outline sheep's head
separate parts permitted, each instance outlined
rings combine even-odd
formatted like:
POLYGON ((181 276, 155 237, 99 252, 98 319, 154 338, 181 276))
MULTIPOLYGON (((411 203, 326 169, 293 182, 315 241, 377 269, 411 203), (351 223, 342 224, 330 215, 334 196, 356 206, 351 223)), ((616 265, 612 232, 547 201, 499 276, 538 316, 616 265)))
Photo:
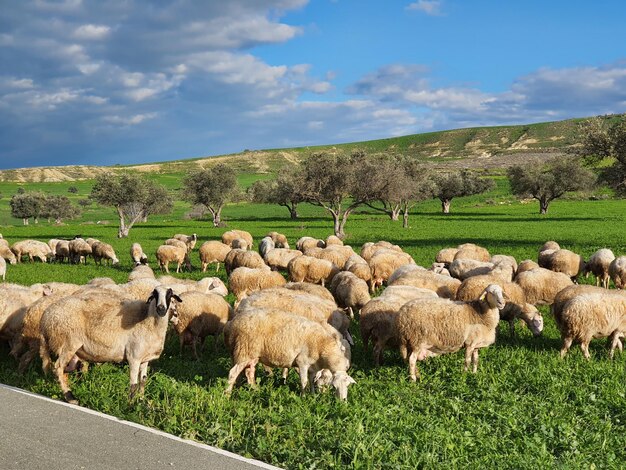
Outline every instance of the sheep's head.
POLYGON ((161 286, 157 286, 153 291, 145 303, 151 303, 154 299, 157 314, 161 317, 165 316, 170 308, 172 299, 182 303, 182 299, 178 295, 174 294, 173 290, 170 288, 166 288, 161 286))
POLYGON ((335 389, 336 395, 339 399, 343 400, 347 400, 348 390, 348 386, 357 382, 344 371, 337 371, 333 376, 332 380, 332 384, 335 389))
POLYGON ((535 306, 531 304, 526 303, 522 308, 522 313, 521 317, 525 322, 531 331, 534 336, 538 336, 542 333, 543 327, 543 318, 541 314, 535 306))
POLYGON ((505 301, 504 294, 502 289, 500 285, 494 284, 489 284, 485 289, 481 295, 479 300, 484 301, 492 308, 497 308, 501 310, 505 307, 505 301))

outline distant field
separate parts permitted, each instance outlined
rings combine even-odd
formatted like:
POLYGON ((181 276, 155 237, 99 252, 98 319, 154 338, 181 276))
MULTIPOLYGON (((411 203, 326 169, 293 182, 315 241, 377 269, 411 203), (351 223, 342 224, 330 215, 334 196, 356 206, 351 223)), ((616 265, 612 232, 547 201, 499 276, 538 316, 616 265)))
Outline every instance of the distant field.
MULTIPOLYGON (((406 367, 396 350, 385 353, 385 364, 376 370, 363 348, 356 323, 351 327, 355 340, 352 376, 357 380, 346 403, 338 403, 331 393, 300 396, 298 378, 292 373, 285 387, 278 375, 270 378, 259 372, 260 390, 237 389, 229 400, 223 395, 230 359, 221 341, 214 353, 210 339, 201 361, 194 361, 189 350, 179 357, 177 337, 168 339, 163 356, 152 365, 144 401, 128 404, 128 367, 105 364, 92 367, 86 375, 72 378, 74 393, 85 406, 288 468, 378 468, 463 467, 474 468, 623 467, 626 457, 626 371, 623 354, 609 361, 604 339, 592 341, 592 361, 586 362, 576 347, 563 362, 559 358, 560 339, 552 318, 546 313, 544 336, 533 339, 527 329, 517 325, 517 339, 512 339, 503 324, 496 344, 482 352, 477 375, 462 373, 462 353, 430 359, 421 364, 422 382, 410 384, 406 367)), ((422 265, 430 265, 438 249, 466 242, 479 243, 495 253, 535 259, 538 247, 550 238, 586 257, 601 247, 611 247, 616 254, 626 254, 626 202, 619 200, 566 200, 553 202, 548 215, 539 217, 537 203, 522 204, 508 194, 506 181, 500 178, 498 188, 489 194, 452 200, 452 214, 441 215, 438 200, 419 204, 411 215, 409 230, 372 210, 361 210, 348 220, 346 242, 358 249, 366 241, 384 239, 400 245, 422 265)), ((128 239, 116 239, 117 225, 112 209, 95 208, 78 221, 58 227, 44 221, 24 228, 2 211, 13 188, 1 184, 0 231, 10 241, 26 238, 46 239, 79 233, 113 243, 122 262, 118 267, 24 264, 9 267, 8 281, 28 284, 53 280, 83 283, 96 276, 108 276, 123 283, 131 268, 128 252, 131 242, 139 241, 152 259, 159 242, 175 233, 197 233, 201 241, 216 239, 230 227, 249 230, 257 241, 272 229, 286 234, 292 243, 304 234, 323 238, 331 233, 331 221, 320 208, 302 205, 300 221, 289 221, 287 210, 278 206, 235 204, 223 209, 227 228, 213 228, 209 220, 195 221, 181 219, 189 207, 178 202, 173 215, 154 217, 132 229, 128 239), (109 225, 83 224, 97 219, 108 219, 109 225)), ((21 378, 5 344, 0 346, 0 381, 57 398, 60 391, 53 377, 44 377, 37 363, 21 378)), ((193 254, 194 271, 179 276, 200 279, 198 256, 193 254)), ((89 181, 78 185, 78 198, 86 197, 89 181)), ((176 190, 180 183, 174 178, 163 183, 176 190)), ((65 194, 69 185, 49 188, 65 194)), ((246 175, 241 181, 250 183, 255 177, 246 175)))

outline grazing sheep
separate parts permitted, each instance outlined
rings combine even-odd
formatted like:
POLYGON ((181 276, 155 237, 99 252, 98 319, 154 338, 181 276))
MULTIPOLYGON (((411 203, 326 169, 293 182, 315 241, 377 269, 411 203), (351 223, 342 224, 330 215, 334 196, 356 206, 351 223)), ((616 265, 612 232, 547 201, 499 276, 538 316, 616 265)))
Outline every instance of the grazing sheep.
POLYGON ((397 251, 390 249, 385 249, 383 250, 379 250, 370 258, 369 263, 372 275, 372 278, 370 282, 370 288, 373 294, 377 286, 382 286, 383 283, 387 281, 394 271, 402 265, 411 264, 415 264, 414 260, 406 253, 397 251))
POLYGON ((400 276, 394 277, 394 279, 388 283, 389 286, 404 285, 429 289, 437 293, 439 297, 454 299, 457 291, 461 283, 461 281, 452 277, 438 274, 426 270, 422 268, 409 271, 400 276))
POLYGON ((330 235, 326 238, 325 242, 325 246, 328 247, 332 245, 340 246, 344 245, 343 241, 338 237, 334 235, 330 235))
POLYGON ((267 233, 267 236, 271 238, 274 243, 276 248, 280 248, 289 249, 290 247, 286 236, 283 234, 274 231, 267 233))
POLYGON ((301 291, 318 297, 332 302, 334 303, 335 301, 334 297, 330 291, 326 288, 320 285, 316 284, 312 284, 308 282, 288 282, 284 287, 284 288, 296 291, 301 291))
POLYGON ((288 267, 289 279, 293 282, 310 282, 316 284, 320 283, 323 287, 327 283, 331 282, 333 277, 340 271, 338 267, 329 261, 304 255, 296 257, 289 262, 288 267))
POLYGON ((128 362, 130 374, 130 398, 138 391, 142 394, 145 386, 149 361, 158 358, 162 352, 168 326, 172 300, 183 302, 171 289, 156 287, 147 301, 132 300, 103 291, 86 292, 79 295, 66 297, 48 307, 41 318, 40 330, 41 334, 41 347, 40 351, 45 369, 49 368, 51 353, 58 357, 55 363, 55 372, 66 401, 77 404, 64 373, 65 368, 75 355, 82 360, 97 362, 128 362))
POLYGON ((165 240, 162 245, 175 246, 183 249, 188 253, 189 253, 189 249, 188 245, 184 242, 180 240, 173 238, 172 238, 165 240))
POLYGON ((66 258, 70 263, 69 241, 64 240, 60 240, 55 247, 55 261, 63 263, 66 258))
MULTIPOLYGON (((108 289, 128 297, 134 300, 139 300, 147 298, 155 288, 161 286, 161 282, 153 278, 146 277, 144 278, 135 279, 124 284, 121 284, 117 286, 109 286, 105 288, 108 289)), ((174 293, 179 294, 181 293, 173 288, 174 293)), ((163 286, 167 288, 171 286, 163 286)))
POLYGON ((459 250, 458 248, 445 248, 440 250, 437 254, 435 258, 435 262, 439 263, 443 263, 446 265, 448 265, 454 261, 455 257, 459 250))
POLYGON ((275 248, 275 244, 271 237, 267 236, 260 241, 259 246, 259 254, 264 258, 269 251, 274 249, 275 248))
POLYGON ((446 267, 446 263, 440 263, 434 262, 436 263, 432 263, 431 267, 428 270, 442 275, 451 276, 450 272, 449 271, 446 267))
POLYGON ((560 327, 563 308, 568 301, 577 296, 585 294, 603 294, 608 296, 611 295, 619 295, 626 296, 626 292, 619 290, 608 290, 600 287, 588 285, 571 285, 559 291, 550 307, 551 312, 554 316, 557 327, 560 327))
POLYGON ((233 240, 232 239, 231 245, 230 245, 232 249, 237 249, 248 250, 249 248, 249 242, 242 238, 238 238, 233 240))
POLYGON ((212 263, 216 263, 216 272, 218 272, 220 263, 223 263, 227 254, 231 251, 231 247, 219 241, 207 241, 200 246, 199 253, 202 268, 202 272, 206 272, 208 265, 212 263))
MULTIPOLYGON (((7 243, 5 244, 0 244, 0 255, 4 260, 9 262, 9 264, 15 264, 17 263, 17 259, 15 255, 11 250, 7 243)), ((2 239, 2 240, 6 242, 7 241, 2 239)))
POLYGON ((106 261, 110 261, 111 265, 119 264, 119 260, 117 257, 113 248, 110 244, 101 242, 95 242, 92 247, 92 255, 96 264, 102 264, 102 260, 106 261))
POLYGON ((465 370, 469 369, 470 361, 473 366, 472 372, 477 372, 478 362, 478 349, 491 345, 495 340, 495 332, 499 319, 499 310, 506 306, 501 286, 492 284, 486 288, 478 301, 468 302, 453 301, 446 299, 418 299, 406 303, 397 314, 395 326, 398 332, 401 356, 409 363, 410 380, 416 381, 418 373, 416 363, 431 356, 454 352, 465 347, 465 370))
POLYGON ((395 328, 395 317, 402 306, 410 300, 437 297, 433 290, 417 288, 410 286, 391 286, 386 288, 380 296, 369 301, 361 310, 359 324, 361 335, 365 349, 368 350, 370 337, 374 345, 373 352, 374 365, 379 366, 382 362, 382 355, 385 347, 399 347, 397 332, 395 328))
POLYGON ((489 262, 491 256, 488 251, 484 248, 479 246, 472 243, 467 243, 458 246, 458 251, 454 257, 455 260, 460 259, 473 259, 477 261, 489 262))
POLYGON ((50 239, 47 244, 50 248, 52 257, 56 257, 56 247, 60 240, 58 239, 50 239))
POLYGON ((222 234, 222 242, 227 245, 232 246, 232 241, 236 239, 244 239, 247 243, 247 249, 251 249, 253 245, 253 237, 249 232, 241 230, 231 230, 222 234))
POLYGON ((508 321, 511 336, 515 336, 515 321, 519 318, 525 323, 534 336, 538 336, 543 331, 543 318, 541 314, 534 305, 527 303, 524 292, 518 284, 511 282, 506 282, 496 277, 489 275, 481 275, 468 278, 462 282, 457 292, 456 300, 465 301, 477 300, 488 285, 493 284, 498 284, 503 290, 505 296, 506 304, 504 308, 500 311, 500 321, 508 321))
POLYGON ((531 270, 518 273, 514 281, 521 286, 526 296, 527 302, 534 305, 542 304, 547 305, 553 303, 555 297, 559 291, 573 284, 572 280, 565 274, 548 270, 544 268, 536 268, 531 270))
POLYGON ((155 277, 154 271, 148 265, 140 264, 135 266, 128 276, 128 281, 133 281, 139 279, 146 278, 150 278, 154 279, 155 277))
POLYGON ((380 250, 390 250, 398 252, 403 254, 403 250, 398 246, 385 241, 379 241, 375 243, 366 243, 362 246, 361 250, 360 255, 368 264, 372 257, 380 250))
POLYGON ((609 266, 609 274, 611 279, 614 283, 617 289, 626 289, 626 256, 619 256, 612 261, 609 266))
POLYGON ((226 272, 229 277, 233 270, 239 267, 258 268, 267 267, 262 258, 257 252, 239 249, 232 249, 226 256, 224 262, 226 272))
POLYGON ((139 243, 132 243, 130 250, 130 255, 131 259, 135 266, 140 265, 148 265, 148 259, 141 246, 139 243))
POLYGON ((176 306, 177 319, 174 323, 174 328, 180 338, 180 352, 182 356, 184 344, 191 344, 194 357, 198 360, 197 344, 204 345, 205 338, 211 334, 217 342, 217 336, 221 334, 226 323, 233 315, 233 309, 220 295, 210 293, 206 294, 193 291, 188 291, 180 295, 182 303, 176 306))
POLYGON ((93 249, 94 244, 100 242, 100 240, 93 238, 89 238, 85 239, 85 242, 93 249))
POLYGON ((548 251, 548 250, 555 251, 560 249, 560 245, 555 241, 548 241, 544 243, 544 245, 540 248, 539 252, 548 251))
POLYGON ((195 233, 191 235, 180 234, 176 234, 171 238, 177 239, 184 242, 186 244, 188 252, 191 252, 195 246, 197 242, 197 236, 195 233))
POLYGON ((191 266, 186 247, 182 247, 170 245, 162 245, 157 248, 156 257, 160 268, 167 273, 169 273, 169 262, 176 262, 177 264, 176 272, 178 273, 183 263, 184 263, 189 271, 191 271, 191 266))
POLYGON ((325 248, 325 243, 323 240, 317 239, 307 236, 300 238, 296 243, 296 249, 303 252, 310 248, 318 247, 321 248, 325 248))
POLYGON ((236 298, 236 305, 250 293, 258 290, 276 287, 280 287, 286 284, 285 278, 279 273, 275 271, 271 271, 269 267, 257 268, 239 267, 232 271, 229 277, 229 286, 236 298))
POLYGON ((449 263, 448 270, 452 277, 462 280, 472 276, 487 274, 493 270, 494 264, 487 262, 478 261, 468 258, 455 259, 450 265, 449 263))
POLYGON ((6 279, 6 261, 3 259, 5 258, 0 257, 0 276, 2 277, 2 281, 5 281, 6 279))
POLYGON ((332 382, 340 399, 347 400, 347 387, 355 381, 346 373, 351 364, 345 355, 345 346, 324 326, 310 320, 275 309, 260 309, 241 316, 237 316, 224 327, 225 341, 231 351, 233 366, 229 372, 227 393, 231 392, 238 377, 244 370, 249 384, 255 388, 255 367, 259 362, 267 366, 285 368, 297 365, 300 376, 302 391, 306 390, 308 382, 313 386, 317 373, 327 368, 333 375, 332 382))
POLYGON ((339 307, 347 308, 351 318, 354 318, 354 310, 360 311, 363 306, 371 300, 367 283, 350 272, 344 271, 337 274, 333 279, 330 285, 330 290, 333 294, 339 307))
POLYGON ((38 258, 41 262, 46 263, 51 253, 50 247, 45 243, 35 240, 24 240, 16 242, 12 245, 11 249, 15 255, 17 262, 20 263, 22 259, 22 256, 27 255, 30 262, 34 262, 34 258, 38 258))
MULTIPOLYGON (((425 268, 416 264, 408 264, 399 267, 392 273, 388 280, 388 286, 394 283, 396 279, 406 275, 411 272, 420 270, 422 271, 426 270, 425 268)), ((433 272, 435 271, 430 271, 433 272)))
POLYGON ((293 250, 285 248, 276 248, 271 250, 270 250, 265 254, 264 259, 265 263, 273 270, 281 270, 286 271, 289 263, 294 257, 302 256, 302 252, 298 250, 293 250))
POLYGON ((560 352, 562 358, 566 355, 574 341, 580 342, 580 346, 585 358, 590 360, 589 345, 592 338, 610 337, 610 357, 613 358, 615 348, 622 350, 621 338, 626 334, 626 295, 607 294, 606 290, 600 293, 585 293, 578 295, 567 301, 562 308, 560 321, 558 325, 563 341, 563 345, 560 352))
POLYGON ((575 282, 578 276, 582 273, 585 268, 585 262, 581 256, 569 250, 564 249, 560 249, 550 253, 550 250, 541 252, 539 259, 539 264, 541 267, 565 274, 575 282))
POLYGON ((493 265, 510 266, 514 277, 517 272, 518 268, 518 264, 516 259, 512 256, 506 255, 493 255, 490 260, 493 265))
POLYGON ((540 267, 538 263, 529 259, 520 262, 517 269, 516 275, 522 272, 529 271, 540 267))
POLYGON ((349 257, 344 266, 344 270, 351 272, 359 278, 368 283, 371 281, 371 269, 366 261, 359 255, 355 253, 349 257))
POLYGON ((584 268, 583 273, 586 279, 591 272, 596 277, 596 286, 603 285, 601 286, 608 290, 610 281, 609 268, 611 263, 616 257, 610 249, 600 249, 593 254, 589 259, 584 268))
MULTIPOLYGON (((82 261, 85 265, 87 262, 87 257, 92 254, 92 249, 90 245, 82 238, 76 238, 68 242, 69 255, 69 259, 72 264, 80 264, 82 261)), ((57 248, 58 251, 58 245, 57 248)))

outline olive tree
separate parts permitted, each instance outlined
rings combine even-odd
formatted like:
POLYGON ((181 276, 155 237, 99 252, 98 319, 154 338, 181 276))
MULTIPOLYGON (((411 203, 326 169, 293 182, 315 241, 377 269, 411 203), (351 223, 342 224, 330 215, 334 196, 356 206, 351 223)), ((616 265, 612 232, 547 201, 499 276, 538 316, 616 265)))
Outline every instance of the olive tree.
POLYGON ((128 236, 130 230, 136 222, 146 220, 149 215, 168 213, 172 210, 173 202, 169 193, 165 187, 138 175, 126 173, 117 176, 111 173, 104 173, 97 176, 90 197, 101 205, 114 207, 117 211, 119 218, 118 238, 123 238, 128 236))
POLYGON ((261 180, 256 182, 249 188, 248 192, 252 201, 259 203, 277 204, 288 209, 292 220, 298 218, 297 206, 306 200, 302 191, 303 185, 302 173, 298 167, 291 165, 282 168, 279 172, 277 178, 272 180, 261 180))
POLYGON ((543 165, 536 163, 511 167, 508 171, 508 176, 513 194, 523 197, 531 197, 539 201, 539 214, 546 214, 550 203, 555 199, 559 198, 567 192, 587 189, 593 186, 595 179, 594 173, 582 165, 580 159, 575 158, 559 157, 543 165))
POLYGON ((473 195, 482 193, 492 189, 495 185, 494 181, 490 179, 481 177, 470 171, 466 169, 457 172, 442 172, 436 173, 433 177, 433 181, 436 187, 433 195, 441 201, 442 212, 446 214, 450 213, 450 206, 453 198, 473 195))
POLYGON ((235 171, 230 167, 224 164, 218 164, 211 168, 197 171, 188 174, 184 180, 184 199, 194 204, 201 205, 205 207, 212 214, 213 224, 216 228, 221 222, 221 212, 225 204, 234 200, 239 196, 240 192, 237 182, 235 171))
POLYGON ((80 215, 80 211, 78 207, 74 206, 71 202, 68 197, 61 195, 50 195, 46 197, 43 205, 42 216, 50 219, 54 219, 57 224, 62 222, 63 219, 71 219, 80 215))
POLYGON ((24 225, 28 225, 31 217, 34 219, 35 223, 38 223, 38 219, 41 215, 43 210, 45 199, 46 199, 44 193, 34 192, 25 192, 16 194, 10 199, 11 214, 13 217, 22 219, 24 225))

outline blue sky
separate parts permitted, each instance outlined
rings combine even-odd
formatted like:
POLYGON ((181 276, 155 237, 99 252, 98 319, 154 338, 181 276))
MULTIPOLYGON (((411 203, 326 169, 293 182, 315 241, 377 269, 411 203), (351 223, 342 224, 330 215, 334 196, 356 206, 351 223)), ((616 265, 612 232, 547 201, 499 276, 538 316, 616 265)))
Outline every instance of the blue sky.
POLYGON ((157 1, 135 0, 0 0, 0 168, 49 165, 137 163, 188 158, 257 149, 356 141, 469 126, 527 123, 626 111, 626 1, 550 1, 412 0, 396 1, 300 0, 157 1))

